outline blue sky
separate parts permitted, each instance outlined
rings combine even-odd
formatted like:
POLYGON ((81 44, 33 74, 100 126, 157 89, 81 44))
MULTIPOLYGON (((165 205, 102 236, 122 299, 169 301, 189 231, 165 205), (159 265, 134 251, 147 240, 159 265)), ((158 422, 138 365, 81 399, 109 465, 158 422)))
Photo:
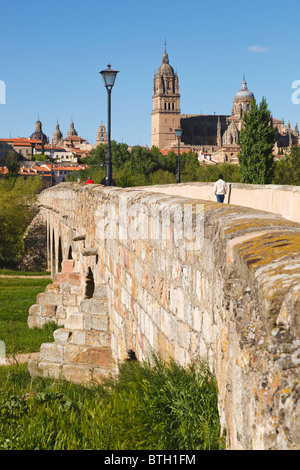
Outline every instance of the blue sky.
POLYGON ((154 75, 161 63, 166 38, 170 63, 178 73, 181 97, 181 112, 195 114, 230 114, 234 95, 240 88, 244 72, 250 90, 254 93, 258 102, 265 96, 273 117, 291 122, 291 126, 300 125, 300 104, 292 103, 293 82, 300 79, 299 50, 300 43, 299 26, 300 2, 292 0, 228 1, 212 0, 159 1, 113 0, 106 2, 99 0, 29 1, 12 0, 1 3, 0 50, 1 54, 0 79, 6 85, 6 104, 0 104, 0 137, 28 137, 34 130, 34 125, 38 115, 43 124, 43 130, 51 139, 57 120, 65 137, 72 117, 79 135, 94 145, 99 125, 107 122, 107 95, 99 72, 110 62, 119 72, 112 94, 112 139, 132 145, 151 145, 152 84, 154 75))

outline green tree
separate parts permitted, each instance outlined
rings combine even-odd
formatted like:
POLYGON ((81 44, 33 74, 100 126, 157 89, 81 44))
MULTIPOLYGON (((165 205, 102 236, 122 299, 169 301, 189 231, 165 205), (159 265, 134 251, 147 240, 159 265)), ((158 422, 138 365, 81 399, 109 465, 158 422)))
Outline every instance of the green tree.
POLYGON ((275 169, 273 183, 281 185, 300 185, 300 146, 290 148, 285 156, 275 163, 275 169))
POLYGON ((173 173, 159 169, 159 170, 153 173, 149 176, 149 184, 151 185, 155 185, 172 184, 176 183, 176 179, 173 173))
POLYGON ((271 115, 264 97, 258 107, 254 98, 251 103, 249 112, 244 113, 243 118, 243 127, 240 132, 239 143, 241 150, 238 155, 241 174, 241 179, 243 183, 258 184, 271 184, 274 171, 274 161, 272 152, 278 131, 271 125, 271 115))
POLYGON ((20 259, 23 253, 23 236, 26 229, 35 213, 35 207, 34 203, 37 192, 41 189, 42 183, 39 177, 31 177, 25 180, 20 176, 15 179, 8 179, 0 181, 0 264, 5 265, 17 263, 20 259))
POLYGON ((13 151, 8 151, 5 157, 5 164, 8 170, 8 174, 7 177, 8 179, 12 179, 17 177, 20 169, 20 165, 18 159, 18 155, 13 151))

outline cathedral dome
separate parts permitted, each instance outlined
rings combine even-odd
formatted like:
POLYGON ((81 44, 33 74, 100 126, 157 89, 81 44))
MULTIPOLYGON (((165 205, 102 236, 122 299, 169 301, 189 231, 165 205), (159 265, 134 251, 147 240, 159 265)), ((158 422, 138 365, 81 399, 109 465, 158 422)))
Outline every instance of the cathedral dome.
POLYGON ((36 140, 40 140, 45 143, 48 143, 48 137, 43 133, 42 128, 42 124, 38 116, 38 119, 35 124, 35 131, 30 137, 30 139, 36 140))
POLYGON ((242 87, 235 95, 235 99, 239 99, 239 100, 244 98, 248 100, 254 98, 254 94, 247 88, 247 83, 244 76, 242 83, 242 87))
POLYGON ((170 64, 169 65, 169 60, 168 55, 166 51, 166 44, 164 52, 161 66, 158 69, 157 74, 164 75, 169 75, 174 76, 174 70, 170 64))

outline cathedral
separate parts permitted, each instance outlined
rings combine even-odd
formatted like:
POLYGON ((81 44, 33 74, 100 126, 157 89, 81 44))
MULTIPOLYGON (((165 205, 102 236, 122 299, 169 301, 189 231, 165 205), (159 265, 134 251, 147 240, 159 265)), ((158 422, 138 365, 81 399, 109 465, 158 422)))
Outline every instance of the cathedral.
POLYGON ((49 141, 48 137, 43 133, 42 128, 42 123, 39 119, 39 115, 38 118, 35 124, 35 131, 30 137, 30 139, 35 140, 42 141, 40 142, 46 144, 50 142, 49 141))
MULTIPOLYGON (((208 156, 212 161, 238 163, 237 155, 240 149, 238 145, 239 134, 242 126, 242 115, 250 109, 250 104, 255 95, 249 90, 244 75, 240 90, 234 96, 232 109, 230 115, 197 115, 181 114, 180 105, 179 78, 170 64, 165 44, 162 62, 154 77, 152 98, 153 106, 151 124, 151 146, 156 146, 160 149, 169 149, 177 147, 177 138, 174 130, 180 127, 182 131, 181 144, 182 149, 192 150, 203 156, 208 156)), ((300 140, 297 123, 293 131, 289 122, 286 127, 283 120, 272 119, 273 126, 277 128, 278 133, 274 149, 274 156, 291 145, 300 144, 300 140)))

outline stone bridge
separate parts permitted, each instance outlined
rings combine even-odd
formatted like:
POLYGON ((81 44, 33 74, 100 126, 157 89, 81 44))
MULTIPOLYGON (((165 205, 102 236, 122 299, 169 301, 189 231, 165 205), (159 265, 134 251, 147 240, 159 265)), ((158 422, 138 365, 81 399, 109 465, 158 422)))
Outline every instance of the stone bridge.
POLYGON ((60 327, 54 332, 54 343, 42 344, 39 359, 31 361, 28 366, 31 373, 60 377, 80 383, 99 382, 110 373, 118 373, 119 363, 133 356, 140 360, 151 357, 152 351, 166 361, 171 357, 184 366, 201 357, 206 359, 217 378, 219 391, 219 411, 222 426, 226 429, 228 449, 300 449, 299 376, 300 351, 299 326, 300 304, 300 225, 297 221, 300 215, 300 188, 232 186, 232 204, 215 203, 211 184, 186 184, 126 189, 71 183, 63 183, 40 193, 40 212, 46 223, 49 267, 54 281, 37 298, 36 304, 30 308, 28 322, 31 328, 54 320, 60 327), (244 206, 234 205, 243 200, 244 206))

